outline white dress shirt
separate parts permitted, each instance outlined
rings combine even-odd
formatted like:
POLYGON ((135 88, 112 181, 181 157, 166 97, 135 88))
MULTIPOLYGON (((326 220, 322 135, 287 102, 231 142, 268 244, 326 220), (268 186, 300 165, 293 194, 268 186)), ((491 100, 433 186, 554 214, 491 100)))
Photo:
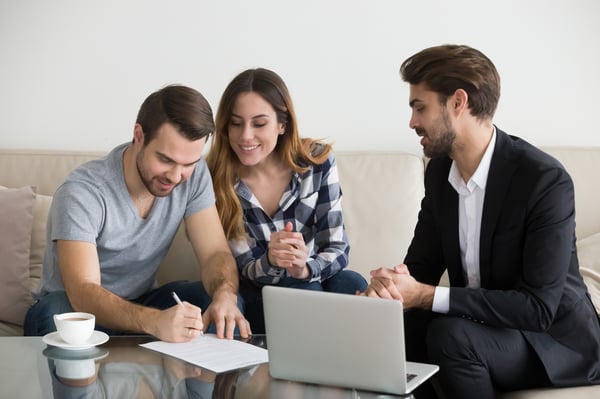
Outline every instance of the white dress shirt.
MULTIPOLYGON (((461 259, 467 287, 472 288, 480 288, 480 271, 479 256, 481 224, 486 185, 492 156, 495 147, 496 137, 496 130, 494 126, 492 138, 476 170, 467 183, 464 182, 454 160, 449 171, 448 181, 459 195, 458 211, 459 219, 459 236, 461 259)), ((432 311, 445 314, 449 311, 450 291, 448 287, 437 286, 435 290, 432 311)))

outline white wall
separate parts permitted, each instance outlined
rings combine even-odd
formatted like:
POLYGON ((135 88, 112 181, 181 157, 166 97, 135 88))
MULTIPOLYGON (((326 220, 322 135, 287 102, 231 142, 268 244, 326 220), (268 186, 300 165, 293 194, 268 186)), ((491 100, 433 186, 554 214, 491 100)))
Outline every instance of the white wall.
POLYGON ((378 150, 397 149, 420 153, 417 137, 408 128, 407 85, 400 80, 397 69, 404 59, 424 47, 446 43, 468 44, 482 50, 495 62, 503 81, 503 91, 495 122, 502 128, 539 145, 566 144, 600 146, 600 132, 595 117, 600 111, 600 2, 593 0, 514 0, 494 1, 472 0, 437 1, 367 0, 169 0, 0 0, 0 147, 83 150, 106 150, 131 138, 133 123, 140 104, 149 93, 169 83, 187 84, 203 92, 215 110, 222 91, 235 74, 249 67, 261 66, 276 70, 287 82, 296 104, 302 135, 326 138, 335 143, 337 150, 368 149, 378 150))

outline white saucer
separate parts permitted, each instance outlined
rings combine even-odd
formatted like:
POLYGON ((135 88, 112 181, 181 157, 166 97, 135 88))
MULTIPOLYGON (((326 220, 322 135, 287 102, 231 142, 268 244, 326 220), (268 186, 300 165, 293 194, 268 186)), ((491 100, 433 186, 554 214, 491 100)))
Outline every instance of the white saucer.
POLYGON ((109 337, 105 332, 95 330, 92 334, 88 341, 82 344, 78 345, 73 345, 65 342, 60 336, 58 332, 54 332, 46 334, 42 339, 46 344, 68 350, 79 350, 88 349, 98 345, 100 345, 108 341, 109 337))

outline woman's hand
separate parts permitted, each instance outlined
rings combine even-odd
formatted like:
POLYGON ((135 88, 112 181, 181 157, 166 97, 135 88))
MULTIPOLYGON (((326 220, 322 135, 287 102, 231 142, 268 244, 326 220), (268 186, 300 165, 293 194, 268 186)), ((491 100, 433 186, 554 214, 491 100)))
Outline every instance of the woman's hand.
POLYGON ((271 264, 287 269, 288 272, 293 278, 305 280, 309 278, 311 274, 307 264, 308 251, 301 233, 293 231, 293 226, 291 222, 287 222, 283 230, 271 234, 268 250, 268 257, 271 264))

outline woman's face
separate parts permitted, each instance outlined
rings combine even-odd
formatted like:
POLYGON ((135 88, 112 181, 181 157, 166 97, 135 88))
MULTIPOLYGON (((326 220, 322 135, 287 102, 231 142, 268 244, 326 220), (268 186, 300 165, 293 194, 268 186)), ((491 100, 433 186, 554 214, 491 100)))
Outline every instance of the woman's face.
POLYGON ((270 157, 274 150, 277 144, 278 136, 284 132, 285 124, 277 122, 277 116, 273 107, 261 96, 254 92, 246 92, 238 95, 233 107, 232 114, 229 122, 228 131, 229 142, 231 147, 236 154, 241 163, 246 166, 256 166, 260 164, 270 157))

